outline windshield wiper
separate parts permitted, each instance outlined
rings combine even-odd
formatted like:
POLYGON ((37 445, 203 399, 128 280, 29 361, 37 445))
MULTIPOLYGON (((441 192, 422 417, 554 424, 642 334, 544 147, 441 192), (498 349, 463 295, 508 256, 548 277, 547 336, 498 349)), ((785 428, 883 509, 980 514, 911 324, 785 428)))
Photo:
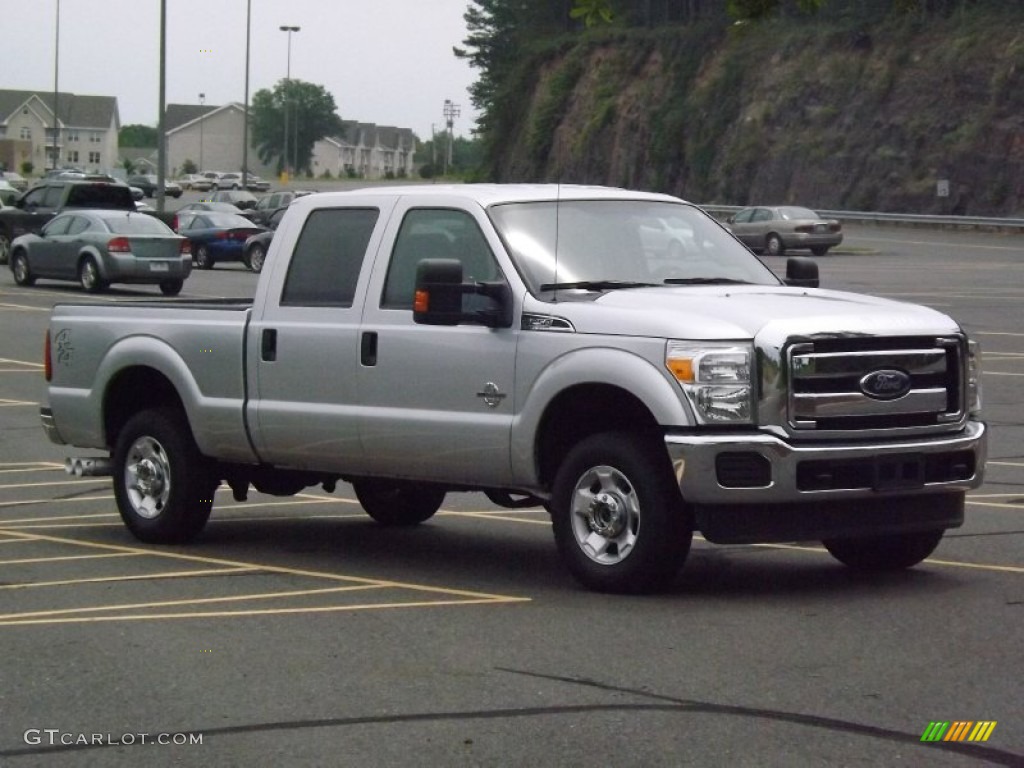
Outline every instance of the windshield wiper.
POLYGON ((539 289, 542 292, 558 290, 565 290, 578 289, 594 291, 598 291, 644 287, 651 287, 657 285, 653 283, 614 280, 596 280, 592 281, 582 281, 546 284, 542 284, 539 289))
POLYGON ((663 280, 663 284, 676 285, 713 285, 736 284, 752 284, 747 281, 721 277, 711 278, 705 277, 683 278, 674 278, 670 277, 663 280))

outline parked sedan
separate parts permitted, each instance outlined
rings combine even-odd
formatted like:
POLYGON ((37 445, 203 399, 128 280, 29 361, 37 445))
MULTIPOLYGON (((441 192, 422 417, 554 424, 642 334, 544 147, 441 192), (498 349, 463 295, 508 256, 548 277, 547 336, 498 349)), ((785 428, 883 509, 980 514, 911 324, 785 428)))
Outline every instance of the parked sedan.
MULTIPOLYGON (((127 183, 131 186, 137 187, 142 190, 145 196, 151 198, 156 196, 159 188, 157 175, 153 174, 128 176, 127 183)), ((183 191, 180 185, 175 182, 169 180, 165 180, 165 195, 176 198, 181 197, 183 191)))
POLYGON ((841 222, 834 219, 824 219, 810 209, 796 206, 778 206, 770 207, 757 206, 742 209, 727 220, 734 234, 751 249, 775 256, 781 256, 789 249, 809 249, 815 256, 824 256, 829 249, 840 244, 843 238, 841 222))
POLYGON ((110 210, 74 210, 57 216, 43 226, 39 234, 27 234, 14 239, 11 248, 10 264, 16 284, 29 287, 39 278, 78 281, 88 292, 100 292, 112 283, 158 284, 164 295, 178 295, 192 268, 190 241, 176 234, 157 218, 141 213, 110 210))
POLYGON ((274 210, 267 220, 269 230, 249 237, 244 244, 244 262, 250 270, 257 273, 261 272, 265 262, 266 255, 275 232, 287 210, 287 206, 274 210))
POLYGON ((211 179, 199 174, 187 174, 179 179, 178 184, 185 190, 208 191, 213 188, 214 183, 211 179))
POLYGON ((279 209, 288 206, 295 198, 311 194, 307 191, 295 190, 282 190, 265 195, 259 198, 251 213, 251 217, 256 224, 266 225, 273 214, 279 209))
POLYGON ((245 261, 244 245, 248 238, 266 230, 264 228, 253 225, 251 221, 239 215, 214 211, 178 211, 178 232, 188 238, 192 244, 192 251, 196 265, 202 269, 212 269, 217 261, 245 261))
POLYGON ((29 184, 28 180, 16 172, 7 171, 0 174, 0 177, 13 187, 22 192, 27 191, 29 184))
POLYGON ((244 190, 218 190, 209 197, 209 201, 216 202, 230 203, 241 209, 245 210, 255 208, 257 201, 256 196, 251 192, 244 190))

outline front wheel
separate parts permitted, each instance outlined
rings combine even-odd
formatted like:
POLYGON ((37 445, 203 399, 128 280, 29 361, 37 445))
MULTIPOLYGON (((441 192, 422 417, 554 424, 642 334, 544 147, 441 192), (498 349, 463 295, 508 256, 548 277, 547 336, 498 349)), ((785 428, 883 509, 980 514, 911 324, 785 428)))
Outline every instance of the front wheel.
POLYGON ((413 526, 425 521, 434 515, 442 505, 446 494, 443 489, 414 483, 395 481, 361 480, 353 482, 356 496, 364 510, 378 523, 388 526, 413 526))
POLYGON ((219 482, 212 470, 212 463, 200 454, 183 413, 174 409, 163 408, 142 411, 129 419, 118 435, 113 455, 113 477, 116 502, 123 521, 135 537, 147 543, 166 544, 184 543, 196 537, 207 523, 212 507, 213 495, 219 482))
POLYGON ((266 250, 264 246, 259 243, 255 243, 250 249, 247 260, 247 264, 250 270, 256 273, 260 273, 264 265, 266 250))
POLYGON ((684 562, 692 541, 693 519, 675 483, 667 454, 655 438, 627 433, 604 433, 588 437, 570 450, 556 475, 550 505, 556 542, 563 559, 571 572, 585 587, 602 592, 637 593, 654 591, 668 585, 684 562))
POLYGON ((31 272, 27 256, 23 251, 20 251, 13 256, 12 270, 15 283, 21 286, 32 286, 35 282, 35 278, 31 272))
POLYGON ((864 571, 892 571, 905 569, 917 565, 932 554, 942 539, 945 531, 940 529, 926 532, 870 537, 831 539, 823 541, 824 546, 833 557, 852 569, 864 571))

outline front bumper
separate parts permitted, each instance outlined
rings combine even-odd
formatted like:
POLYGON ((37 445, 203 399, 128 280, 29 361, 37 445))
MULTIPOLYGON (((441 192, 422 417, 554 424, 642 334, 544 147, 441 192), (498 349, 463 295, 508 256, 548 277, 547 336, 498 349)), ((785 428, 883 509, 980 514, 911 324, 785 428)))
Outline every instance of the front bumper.
POLYGON ((825 538, 835 536, 893 533, 959 525, 962 521, 964 493, 981 485, 987 452, 987 430, 984 422, 971 421, 957 434, 911 440, 841 444, 833 442, 795 446, 774 435, 755 433, 710 435, 706 434, 667 434, 665 441, 682 497, 695 509, 698 527, 709 540, 725 543, 825 538))

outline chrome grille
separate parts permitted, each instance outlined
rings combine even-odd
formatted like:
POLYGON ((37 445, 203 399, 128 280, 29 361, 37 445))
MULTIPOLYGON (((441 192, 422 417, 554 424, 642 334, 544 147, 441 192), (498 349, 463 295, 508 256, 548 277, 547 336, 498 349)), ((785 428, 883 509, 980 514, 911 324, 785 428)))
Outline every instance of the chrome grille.
POLYGON ((903 338, 832 338, 791 344, 786 351, 790 378, 788 412, 792 429, 827 431, 921 428, 946 425, 960 421, 964 415, 964 341, 958 337, 903 338), (891 378, 896 396, 873 390, 866 382, 881 377, 891 378))

